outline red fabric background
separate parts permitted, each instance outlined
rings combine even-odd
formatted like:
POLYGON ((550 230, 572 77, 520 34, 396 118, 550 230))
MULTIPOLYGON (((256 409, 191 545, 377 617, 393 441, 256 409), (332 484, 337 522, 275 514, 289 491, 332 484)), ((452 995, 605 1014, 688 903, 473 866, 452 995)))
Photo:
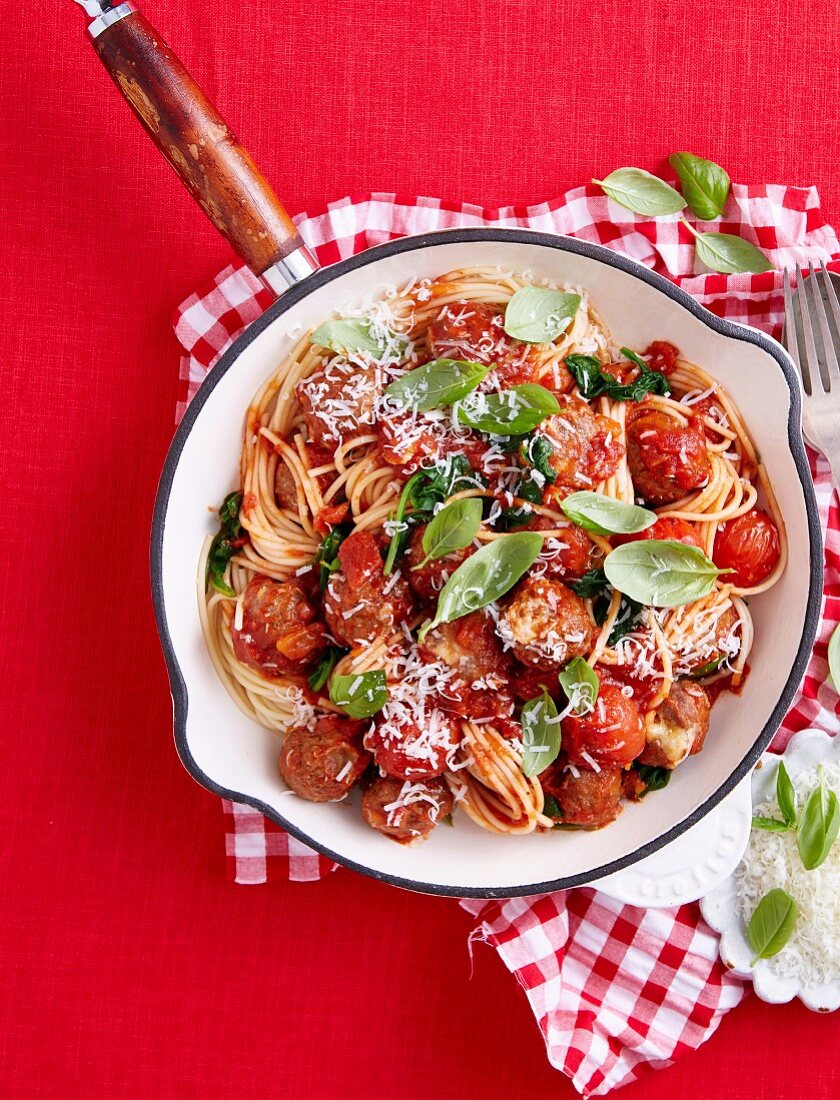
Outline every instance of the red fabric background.
MULTIPOLYGON (((549 1067, 524 998, 493 953, 478 947, 472 981, 465 946, 468 917, 451 902, 399 893, 342 870, 320 885, 230 886, 225 879, 219 801, 192 784, 171 748, 168 692, 148 598, 147 539, 155 482, 173 426, 178 352, 168 324, 172 307, 225 262, 227 252, 132 121, 83 38, 81 14, 65 1, 0 23, 3 146, 0 152, 3 242, 2 558, 3 796, 0 802, 0 972, 0 1094, 7 1096, 283 1097, 494 1096, 571 1096, 571 1086, 549 1067)), ((635 0, 597 2, 356 0, 255 0, 247 4, 147 0, 145 9, 187 61, 295 211, 353 191, 394 190, 495 204, 538 201, 625 163, 656 169, 670 150, 686 148, 722 161, 737 180, 817 183, 829 218, 840 221, 837 45, 840 11, 832 0, 748 0, 727 11, 635 0)), ((773 1008, 752 999, 726 1019, 707 1047, 627 1093, 657 1097, 836 1095, 838 1018, 816 1018, 797 1005, 773 1008)))

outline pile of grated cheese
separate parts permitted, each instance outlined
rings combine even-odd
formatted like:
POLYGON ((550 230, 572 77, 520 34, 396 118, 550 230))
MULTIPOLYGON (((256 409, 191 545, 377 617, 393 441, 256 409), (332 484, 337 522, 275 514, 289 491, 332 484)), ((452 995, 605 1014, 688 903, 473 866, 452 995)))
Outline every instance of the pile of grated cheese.
MULTIPOLYGON (((799 910, 791 938, 778 954, 762 961, 762 965, 778 978, 797 978, 809 987, 840 979, 840 839, 833 845, 824 863, 815 870, 806 870, 799 855, 795 832, 774 833, 753 828, 747 850, 736 872, 736 885, 740 912, 746 925, 761 898, 774 888, 782 888, 794 899, 799 910)), ((814 769, 793 779, 796 791, 798 814, 802 813, 808 797, 818 785, 819 775, 814 769)), ((840 794, 840 765, 830 764, 825 767, 824 780, 827 787, 840 794)), ((754 815, 778 817, 779 813, 774 794, 769 800, 753 807, 754 815)))

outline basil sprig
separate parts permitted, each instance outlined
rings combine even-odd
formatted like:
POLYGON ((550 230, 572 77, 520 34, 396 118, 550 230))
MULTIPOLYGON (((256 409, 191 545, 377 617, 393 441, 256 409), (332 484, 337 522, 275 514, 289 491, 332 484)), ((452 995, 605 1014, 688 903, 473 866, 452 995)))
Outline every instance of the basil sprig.
POLYGON ((469 395, 458 407, 458 416, 462 423, 477 430, 490 434, 508 436, 529 433, 548 416, 559 412, 560 407, 555 394, 537 383, 525 383, 497 393, 469 395))
POLYGON ((683 194, 692 212, 699 218, 705 221, 713 220, 723 213, 730 190, 730 178, 724 169, 715 163, 687 152, 673 153, 668 159, 680 180, 683 194))
POLYGON ((434 360, 408 372, 388 385, 384 393, 412 410, 426 411, 452 405, 474 391, 482 383, 490 368, 478 363, 443 358, 434 360))
POLYGON ((582 716, 593 711, 600 690, 600 680, 594 669, 581 657, 576 657, 571 660, 559 674, 559 682, 572 707, 572 714, 576 716, 582 716))
POLYGON ((333 703, 342 708, 349 717, 359 719, 371 717, 383 707, 389 698, 385 670, 373 670, 364 673, 334 676, 330 684, 330 698, 333 703))
POLYGON ((650 510, 614 499, 593 491, 583 490, 571 494, 561 502, 561 509, 574 524, 588 531, 601 535, 638 533, 652 526, 657 520, 656 514, 650 510))
POLYGON ((425 624, 418 637, 421 643, 429 630, 442 623, 448 623, 473 612, 500 598, 511 589, 537 559, 543 547, 543 538, 538 532, 518 532, 502 536, 484 545, 457 568, 440 592, 434 618, 425 624))
POLYGON ((506 334, 522 342, 538 344, 551 342, 566 330, 580 307, 581 299, 578 294, 562 292, 543 287, 529 286, 516 291, 506 306, 504 321, 504 330, 506 334))
POLYGON ((807 870, 815 870, 825 861, 840 830, 840 810, 836 793, 825 785, 823 765, 819 770, 819 783, 808 799, 797 827, 797 845, 803 865, 807 870))
POLYGON ((652 791, 664 789, 670 782, 672 771, 666 768, 642 764, 637 761, 633 761, 633 768, 645 784, 645 789, 639 794, 640 799, 652 791))
POLYGON ((647 394, 652 393, 667 396, 671 393, 670 383, 665 375, 652 369, 644 360, 629 348, 622 348, 621 353, 639 367, 638 377, 627 383, 619 383, 609 372, 604 370, 601 363, 595 357, 577 354, 566 357, 565 363, 583 397, 590 400, 603 394, 616 401, 641 401, 647 394))
POLYGON ((422 547, 426 556, 414 569, 420 569, 430 561, 438 559, 470 545, 478 532, 482 521, 483 504, 480 498, 472 497, 453 501, 441 510, 432 518, 423 534, 422 547))
POLYGON ((638 603, 658 607, 672 607, 687 604, 705 596, 713 589, 718 576, 731 570, 721 570, 699 549, 681 542, 669 540, 639 540, 619 546, 608 554, 604 562, 604 572, 611 585, 638 603))
POLYGON ((319 692, 323 689, 339 660, 350 651, 336 646, 329 646, 308 678, 308 682, 312 691, 319 692))
POLYGON ((345 526, 336 526, 328 533, 322 541, 314 559, 319 568, 319 584, 321 593, 325 591, 331 574, 339 569, 338 553, 340 546, 349 533, 349 528, 345 526))
POLYGON ((523 704, 520 716, 523 749, 522 766, 523 775, 530 777, 537 775, 555 761, 559 753, 561 742, 561 732, 558 711, 554 702, 544 688, 541 695, 523 704))
POLYGON ((241 528, 239 516, 243 495, 240 491, 228 494, 219 510, 220 527, 213 539, 209 549, 206 567, 205 584, 210 586, 223 595, 234 598, 236 593, 224 579, 224 575, 231 558, 242 543, 241 528))
POLYGON ((750 944, 756 953, 751 965, 755 965, 761 959, 769 958, 777 954, 785 945, 791 937, 797 918, 797 906, 793 898, 781 888, 775 888, 763 897, 758 904, 747 926, 747 933, 750 944))
MULTIPOLYGON (((328 348, 340 354, 361 354, 380 358, 387 349, 389 341, 373 331, 370 321, 352 319, 334 319, 323 322, 311 335, 311 343, 328 348)), ((391 335, 391 340, 397 340, 395 336, 391 335)))
POLYGON ((626 208, 641 215, 656 216, 677 213, 685 208, 686 203, 684 198, 672 187, 664 181, 644 170, 633 167, 626 167, 615 170, 603 180, 593 179, 593 183, 601 187, 608 196, 626 208))
POLYGON ((764 254, 752 243, 740 237, 731 234, 716 232, 698 232, 687 220, 682 219, 683 224, 687 227, 695 238, 696 255, 709 268, 714 271, 727 274, 738 273, 759 273, 771 270, 773 266, 764 254))

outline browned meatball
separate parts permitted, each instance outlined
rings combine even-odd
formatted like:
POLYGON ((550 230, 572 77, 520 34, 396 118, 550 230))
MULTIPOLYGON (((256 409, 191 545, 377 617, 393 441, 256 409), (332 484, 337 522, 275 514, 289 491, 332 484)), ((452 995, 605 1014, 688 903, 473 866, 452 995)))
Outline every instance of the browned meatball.
POLYGON ((361 738, 363 723, 333 715, 328 715, 318 720, 313 730, 297 726, 285 735, 279 758, 279 772, 289 788, 302 798, 316 802, 334 802, 343 799, 365 771, 371 761, 370 755, 363 749, 361 738))
POLYGON ((288 465, 280 460, 277 465, 275 475, 275 498, 279 507, 298 511, 297 484, 294 476, 288 465))
POLYGON ((454 571, 469 557, 476 551, 472 545, 421 565, 427 555, 422 546, 422 541, 427 525, 423 524, 412 531, 406 561, 407 567, 406 571, 411 588, 422 600, 436 601, 441 590, 454 571))
POLYGON ((539 558, 530 571, 532 576, 544 576, 550 579, 560 579, 565 578, 580 579, 593 565, 594 544, 584 530, 570 523, 554 520, 547 516, 537 514, 524 529, 535 531, 559 530, 560 534, 547 538, 539 558))
POLYGON ((511 338, 504 331, 505 304, 462 301, 444 307, 428 329, 428 340, 431 353, 435 357, 476 362, 492 366, 503 383, 508 386, 535 381, 538 361, 531 346, 511 338))
POLYGON ((708 667, 710 672, 717 662, 732 661, 741 650, 741 623, 737 613, 730 605, 721 614, 700 612, 692 624, 692 629, 684 637, 676 636, 670 640, 674 661, 674 672, 676 676, 696 674, 701 670, 708 667))
POLYGON ((566 395, 559 398, 561 408, 559 413, 548 418, 540 425, 539 432, 555 447, 549 461, 556 474, 556 482, 547 489, 544 495, 547 500, 561 499, 570 493, 579 490, 592 489, 603 480, 615 473, 624 455, 624 448, 619 439, 621 426, 610 418, 594 412, 586 402, 574 395, 566 395))
POLYGON ((529 577, 519 584, 500 617, 497 629, 504 642, 512 648, 515 655, 521 662, 555 673, 571 659, 588 654, 597 635, 597 627, 590 620, 583 600, 559 581, 529 577))
POLYGON ((692 423, 684 427, 671 417, 660 411, 642 406, 629 417, 626 431, 628 464, 636 493, 650 503, 661 505, 677 501, 687 493, 706 484, 711 474, 711 467, 703 428, 692 423))
POLYGON ((346 441, 370 431, 375 422, 377 402, 383 387, 379 369, 371 364, 364 367, 335 358, 297 384, 296 392, 308 429, 310 440, 323 445, 334 444, 346 441))
POLYGON ((481 611, 476 611, 450 623, 442 624, 428 633, 423 644, 424 654, 456 670, 458 675, 440 688, 445 706, 465 716, 472 717, 492 717, 512 714, 513 702, 508 686, 508 669, 510 662, 504 652, 493 621, 481 611))
POLYGON ((615 767, 603 767, 597 772, 582 767, 566 770, 566 763, 559 760, 539 776, 544 792, 556 800, 562 812, 562 823, 590 828, 601 828, 615 819, 619 812, 622 792, 621 768, 615 767))
POLYGON ((239 629, 232 622, 231 633, 234 652, 239 660, 271 679, 293 671, 303 671, 314 663, 326 647, 326 632, 323 623, 317 621, 317 611, 297 580, 277 581, 258 575, 249 582, 242 601, 242 623, 239 629))
POLYGON ((674 683, 668 696, 657 708, 647 725, 647 744, 639 759, 643 764, 673 769, 689 756, 701 751, 709 725, 710 704, 708 696, 702 685, 684 680, 674 683))
POLYGON ((331 576, 324 598, 325 617, 331 633, 339 642, 352 647, 389 635, 403 623, 411 619, 414 613, 414 601, 409 586, 401 572, 385 577, 381 549, 383 539, 366 531, 352 533, 341 545, 338 555, 340 570, 331 576))
POLYGON ((429 779, 421 781, 405 781, 387 776, 376 778, 362 795, 362 812, 365 820, 372 827, 404 845, 413 845, 425 839, 442 818, 451 813, 453 808, 453 799, 448 787, 443 779, 429 779))

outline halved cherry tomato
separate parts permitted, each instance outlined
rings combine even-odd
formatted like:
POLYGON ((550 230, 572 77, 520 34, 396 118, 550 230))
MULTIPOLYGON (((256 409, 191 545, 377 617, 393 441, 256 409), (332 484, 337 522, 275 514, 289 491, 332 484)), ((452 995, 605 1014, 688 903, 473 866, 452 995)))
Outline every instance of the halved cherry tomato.
POLYGON ((763 510, 754 509, 749 512, 721 525, 716 535, 713 554, 714 563, 722 569, 728 568, 734 571, 723 579, 741 588, 751 588, 760 585, 771 575, 779 559, 781 551, 779 532, 773 520, 763 510))

